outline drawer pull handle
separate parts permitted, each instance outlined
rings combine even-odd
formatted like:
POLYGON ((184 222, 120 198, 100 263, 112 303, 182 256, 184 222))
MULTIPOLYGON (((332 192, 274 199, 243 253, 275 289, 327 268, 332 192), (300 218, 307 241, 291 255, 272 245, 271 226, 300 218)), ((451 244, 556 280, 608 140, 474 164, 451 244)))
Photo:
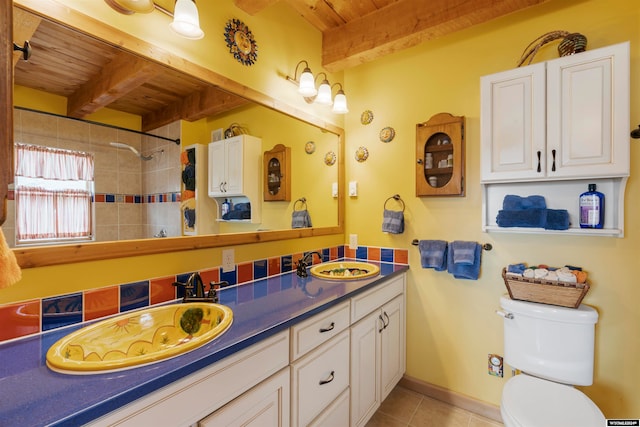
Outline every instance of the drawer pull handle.
POLYGON ((328 379, 319 381, 319 385, 324 385, 329 383, 333 381, 334 379, 334 377, 335 371, 331 371, 331 372, 328 379))
POLYGON ((552 151, 552 161, 553 159, 552 166, 552 171, 555 172, 556 170, 556 151, 554 148, 552 151))
POLYGON ((321 333, 329 332, 335 328, 335 322, 331 322, 330 326, 326 328, 320 328, 319 331, 321 333))
POLYGON ((538 159, 537 166, 537 172, 540 173, 541 171, 541 151, 537 151, 537 161, 538 159))
POLYGON ((385 329, 389 326, 390 320, 389 316, 388 315, 385 310, 385 312, 383 312, 384 315, 386 319, 386 322, 384 324, 384 329, 385 329))
POLYGON ((382 325, 381 329, 380 327, 378 331, 380 334, 385 328, 386 327, 385 322, 382 316, 383 315, 379 315, 379 320, 381 321, 382 325))

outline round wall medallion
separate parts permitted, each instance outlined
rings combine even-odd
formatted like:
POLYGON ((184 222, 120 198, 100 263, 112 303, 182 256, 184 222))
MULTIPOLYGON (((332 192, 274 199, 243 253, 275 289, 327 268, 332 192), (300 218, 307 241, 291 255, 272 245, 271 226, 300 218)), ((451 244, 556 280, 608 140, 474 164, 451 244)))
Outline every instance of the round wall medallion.
POLYGON ((380 140, 383 142, 387 143, 393 140, 395 136, 395 130, 391 127, 384 127, 380 132, 380 140))
POLYGON ((334 164, 335 164, 337 158, 336 154, 332 151, 330 151, 325 154, 324 161, 326 165, 331 166, 334 164))
POLYGON ((305 151, 307 154, 311 154, 315 152, 315 143, 312 141, 308 141, 305 145, 305 151))
POLYGON ((372 111, 370 110, 365 110, 361 115, 361 123, 364 125, 370 124, 373 120, 374 116, 372 111))
POLYGON ((241 63, 248 66, 252 65, 257 59, 257 45, 252 33, 246 25, 241 21, 235 18, 228 21, 225 27, 225 39, 230 52, 241 63))
POLYGON ((355 154, 355 158, 358 162, 362 162, 366 161, 369 155, 369 153, 366 147, 362 146, 361 146, 356 150, 355 154))

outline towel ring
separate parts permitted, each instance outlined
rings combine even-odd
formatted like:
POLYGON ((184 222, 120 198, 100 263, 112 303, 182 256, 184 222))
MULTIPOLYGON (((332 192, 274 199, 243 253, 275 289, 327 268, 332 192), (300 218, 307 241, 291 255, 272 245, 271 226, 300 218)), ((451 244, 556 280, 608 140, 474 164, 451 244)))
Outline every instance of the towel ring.
MULTIPOLYGON (((482 249, 486 251, 491 251, 493 248, 492 244, 488 243, 484 243, 486 244, 482 244, 482 249)), ((411 243, 414 246, 418 246, 419 244, 419 240, 417 239, 413 239, 411 243)))
POLYGON ((387 202, 392 199, 396 200, 397 201, 402 204, 402 212, 406 211, 405 210, 405 205, 403 201, 399 195, 397 194, 396 194, 386 199, 383 208, 386 209, 387 202))
POLYGON ((294 205, 293 210, 296 211, 296 207, 299 201, 302 205, 302 209, 300 210, 303 210, 307 208, 306 202, 306 198, 304 197, 302 197, 294 202, 294 205))

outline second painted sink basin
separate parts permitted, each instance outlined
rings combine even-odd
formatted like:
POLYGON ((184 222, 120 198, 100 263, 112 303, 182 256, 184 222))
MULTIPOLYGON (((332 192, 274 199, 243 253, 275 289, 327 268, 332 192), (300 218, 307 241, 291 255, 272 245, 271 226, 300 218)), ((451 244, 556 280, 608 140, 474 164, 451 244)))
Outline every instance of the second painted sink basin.
POLYGON ((227 306, 211 303, 193 302, 156 307, 120 315, 88 326, 71 333, 58 341, 48 350, 46 358, 48 367, 55 371, 70 374, 93 374, 118 371, 156 362, 188 352, 205 344, 226 331, 232 323, 233 313, 227 306))
POLYGON ((333 280, 357 280, 372 277, 378 275, 380 271, 379 267, 376 265, 364 262, 350 261, 338 261, 336 262, 322 263, 311 267, 310 272, 313 276, 324 279, 333 280))

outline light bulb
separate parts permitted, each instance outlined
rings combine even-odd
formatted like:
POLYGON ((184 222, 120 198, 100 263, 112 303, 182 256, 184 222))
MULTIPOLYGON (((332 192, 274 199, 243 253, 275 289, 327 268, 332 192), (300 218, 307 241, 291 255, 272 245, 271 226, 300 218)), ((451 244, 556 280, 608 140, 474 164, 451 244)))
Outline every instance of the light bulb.
POLYGON ((344 114, 348 113, 347 102, 346 96, 342 90, 339 90, 336 95, 334 99, 333 110, 332 108, 333 113, 340 114, 344 114))
POLYGON ((300 77, 300 80, 298 92, 304 97, 312 97, 316 95, 317 91, 315 87, 315 83, 313 74, 312 74, 310 69, 307 66, 303 71, 300 77))
POLYGON ((189 39, 199 39, 203 38, 204 34, 199 24, 199 17, 197 8, 195 4, 192 0, 177 0, 176 3, 174 13, 174 19, 170 26, 170 28, 178 34, 189 39))
POLYGON ((329 82, 325 79, 320 85, 318 89, 318 93, 316 98, 314 102, 321 105, 332 105, 332 99, 331 88, 329 82))

